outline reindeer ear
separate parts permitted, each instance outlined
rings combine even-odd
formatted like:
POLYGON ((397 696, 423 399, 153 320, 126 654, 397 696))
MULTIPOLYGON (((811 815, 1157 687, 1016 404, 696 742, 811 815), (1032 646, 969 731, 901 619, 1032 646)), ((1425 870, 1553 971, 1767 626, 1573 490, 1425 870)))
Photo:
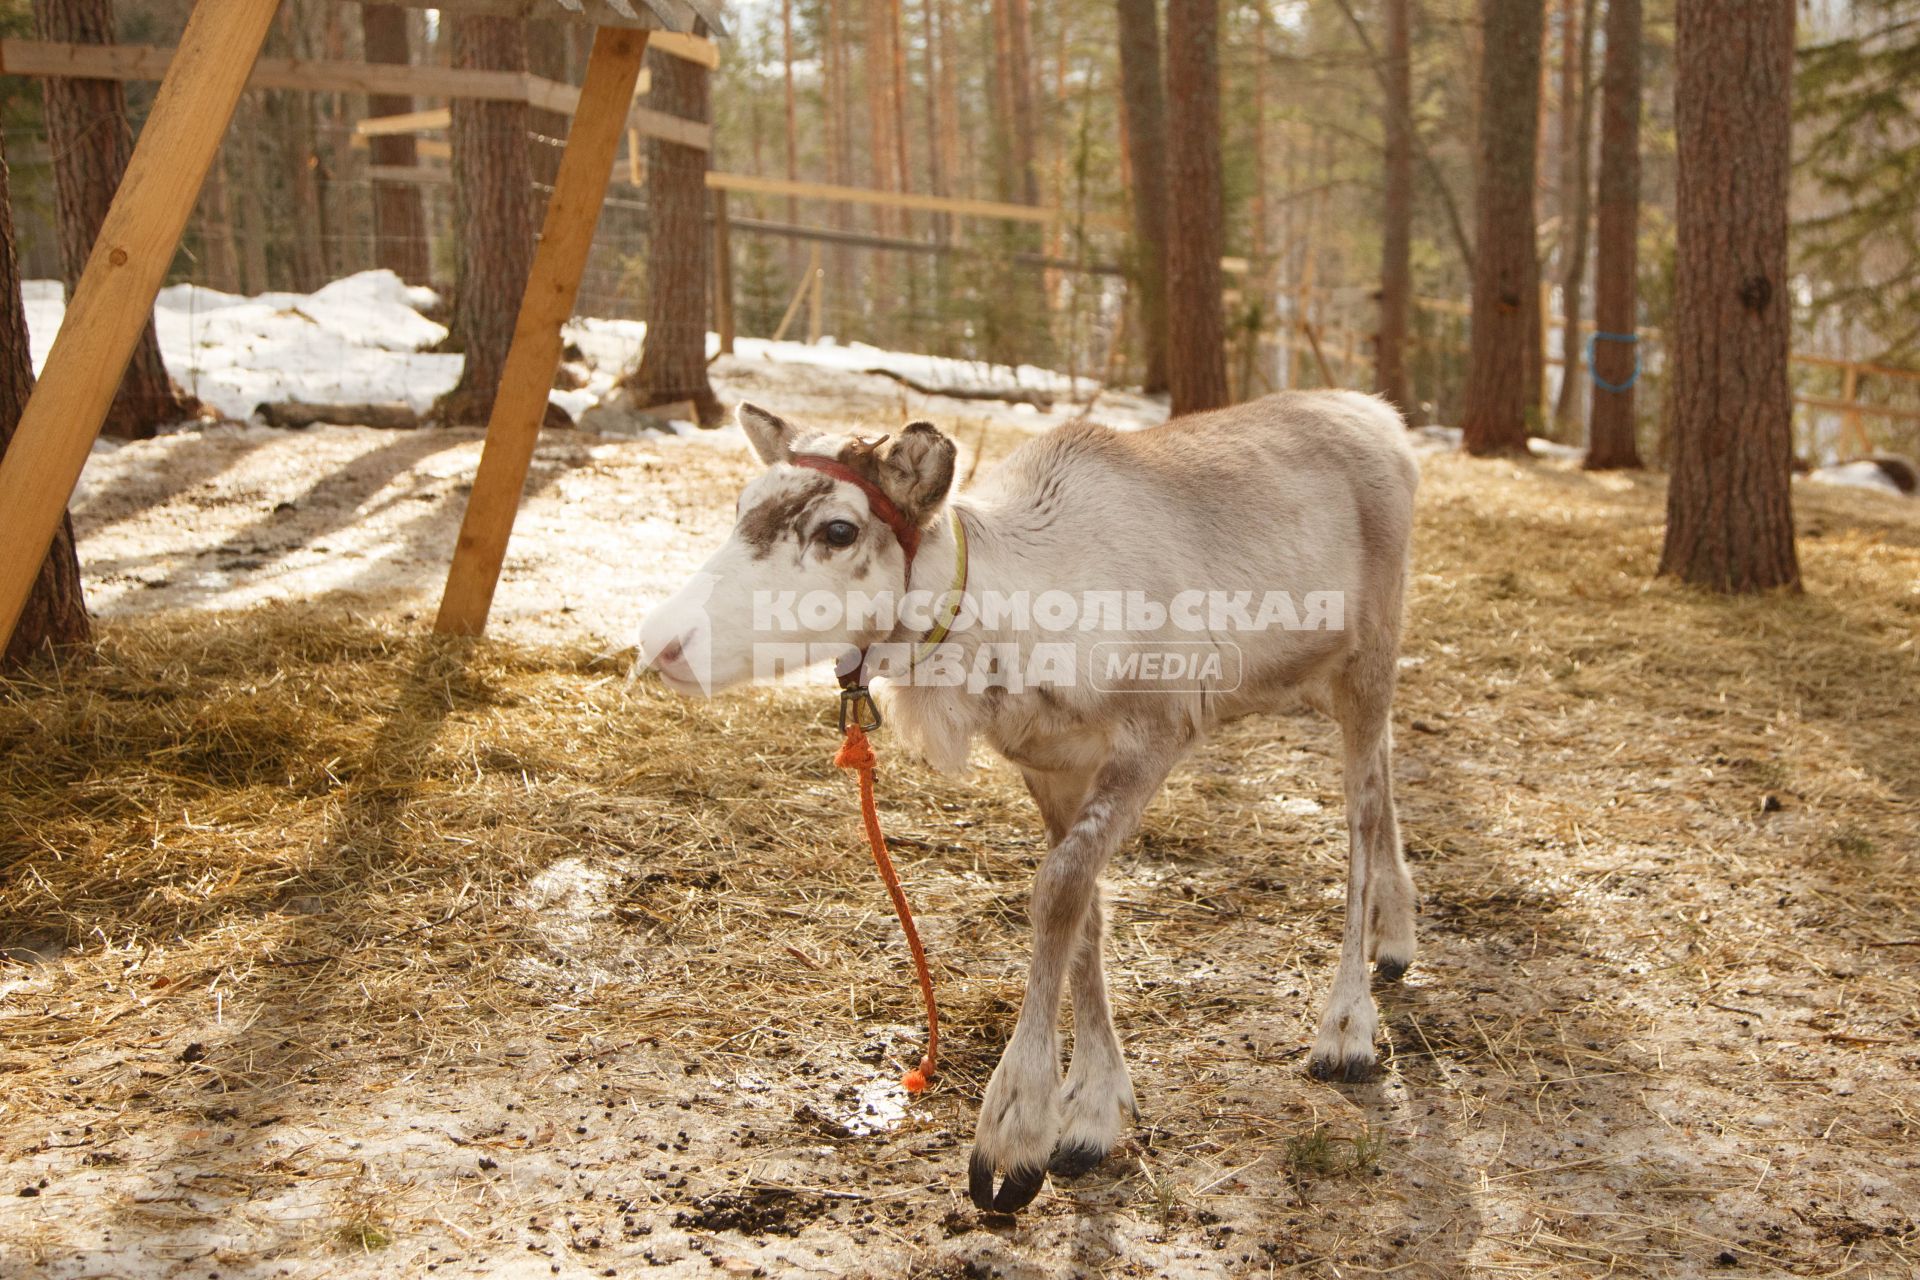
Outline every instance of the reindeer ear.
POLYGON ((901 433, 883 442, 875 452, 880 486, 909 519, 917 525, 925 524, 946 499, 954 477, 957 449, 952 441, 927 422, 915 422, 907 425, 901 433))
POLYGON ((792 455, 791 444, 798 433, 794 425, 756 405, 743 402, 737 407, 736 416, 753 449, 763 462, 769 466, 788 461, 792 455))

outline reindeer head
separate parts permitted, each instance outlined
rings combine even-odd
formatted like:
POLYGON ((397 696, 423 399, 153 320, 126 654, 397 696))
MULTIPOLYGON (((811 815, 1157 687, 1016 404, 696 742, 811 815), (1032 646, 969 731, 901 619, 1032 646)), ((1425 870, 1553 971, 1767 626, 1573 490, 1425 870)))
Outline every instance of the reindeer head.
POLYGON ((710 694, 781 667, 792 670, 802 649, 817 661, 864 648, 891 635, 893 611, 904 591, 909 548, 944 506, 954 475, 956 446, 928 422, 912 422, 896 435, 870 441, 849 435, 807 432, 757 406, 741 404, 737 417, 749 441, 768 469, 741 492, 732 536, 677 594, 651 612, 641 630, 641 656, 676 692, 710 694), (888 602, 882 609, 864 607, 874 599, 888 602))

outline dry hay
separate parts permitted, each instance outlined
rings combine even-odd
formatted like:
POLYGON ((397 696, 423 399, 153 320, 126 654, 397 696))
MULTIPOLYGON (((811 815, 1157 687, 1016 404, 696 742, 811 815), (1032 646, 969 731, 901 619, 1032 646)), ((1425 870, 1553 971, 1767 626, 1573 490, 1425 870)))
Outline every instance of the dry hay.
POLYGON ((977 1216, 958 1189, 973 1109, 1015 1012, 1037 820, 1004 766, 943 780, 883 750, 882 809, 940 981, 948 1051, 935 1089, 888 1126, 889 1082, 918 1046, 906 953, 858 839, 849 779, 829 767, 831 699, 791 690, 679 702, 605 655, 443 641, 289 609, 108 625, 97 660, 0 689, 0 1030, 0 1274, 595 1274, 658 1265, 688 1274, 1029 1275, 1912 1273, 1920 1263, 1920 915, 1915 896, 1920 518, 1877 494, 1802 492, 1806 597, 1726 602, 1649 581, 1663 490, 1656 481, 1442 457, 1429 462, 1398 726, 1402 819, 1424 895, 1421 961, 1403 989, 1381 992, 1391 1068, 1381 1086, 1335 1090, 1300 1071, 1335 953, 1344 834, 1329 729, 1310 718, 1233 726, 1178 774, 1113 872, 1115 998, 1147 1121, 1093 1178, 1049 1191, 1018 1223, 977 1216))

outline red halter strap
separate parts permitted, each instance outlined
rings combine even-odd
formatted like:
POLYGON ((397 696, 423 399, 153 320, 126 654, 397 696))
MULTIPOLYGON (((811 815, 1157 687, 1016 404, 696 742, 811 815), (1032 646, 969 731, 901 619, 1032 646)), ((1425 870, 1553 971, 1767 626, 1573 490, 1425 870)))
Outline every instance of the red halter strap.
POLYGON ((876 484, 849 466, 836 460, 812 455, 794 455, 789 460, 793 465, 813 470, 855 486, 866 496, 872 513, 890 527, 902 549, 909 583, 912 563, 919 545, 921 532, 899 509, 876 484))

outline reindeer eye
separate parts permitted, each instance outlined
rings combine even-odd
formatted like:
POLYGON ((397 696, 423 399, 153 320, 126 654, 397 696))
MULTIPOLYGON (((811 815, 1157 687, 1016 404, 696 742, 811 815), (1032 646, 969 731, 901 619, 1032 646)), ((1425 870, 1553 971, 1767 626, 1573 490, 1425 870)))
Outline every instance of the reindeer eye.
POLYGON ((832 520, 823 525, 821 531, 826 542, 833 547, 842 548, 852 545, 858 537, 859 529, 856 524, 843 520, 832 520))

